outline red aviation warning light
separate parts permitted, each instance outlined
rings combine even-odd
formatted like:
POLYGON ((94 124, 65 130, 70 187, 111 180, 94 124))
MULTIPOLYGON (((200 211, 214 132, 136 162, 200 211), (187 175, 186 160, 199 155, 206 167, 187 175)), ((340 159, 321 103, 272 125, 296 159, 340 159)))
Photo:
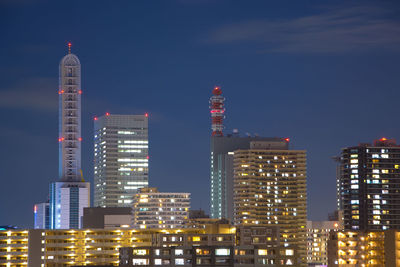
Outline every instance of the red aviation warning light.
POLYGON ((210 108, 212 127, 211 125, 212 131, 212 136, 223 136, 223 121, 225 117, 224 113, 225 113, 224 103, 225 99, 222 95, 222 91, 220 87, 216 86, 212 91, 213 95, 210 99, 210 108))
POLYGON ((70 42, 68 42, 68 53, 71 54, 71 49, 72 43, 70 42))

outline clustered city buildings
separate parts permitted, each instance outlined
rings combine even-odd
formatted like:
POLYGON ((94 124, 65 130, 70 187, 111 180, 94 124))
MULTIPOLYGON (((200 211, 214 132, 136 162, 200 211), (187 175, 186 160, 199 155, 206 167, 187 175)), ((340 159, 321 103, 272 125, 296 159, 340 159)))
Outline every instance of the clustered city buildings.
POLYGON ((90 207, 90 184, 84 180, 81 168, 81 66, 78 57, 71 53, 70 43, 68 54, 61 60, 59 74, 60 127, 59 132, 59 180, 51 184, 48 201, 34 205, 34 229, 0 228, 0 266, 21 266, 44 267, 75 266, 258 266, 400 266, 400 148, 393 139, 382 138, 371 143, 342 149, 341 155, 335 158, 337 165, 337 210, 326 222, 307 221, 306 151, 289 149, 290 139, 286 137, 241 137, 236 129, 230 134, 224 134, 223 121, 225 117, 224 98, 220 87, 214 87, 210 101, 212 129, 210 156, 210 219, 201 211, 190 210, 190 192, 160 192, 158 188, 149 187, 149 164, 148 115, 126 115, 108 114, 94 118, 94 207, 90 207))

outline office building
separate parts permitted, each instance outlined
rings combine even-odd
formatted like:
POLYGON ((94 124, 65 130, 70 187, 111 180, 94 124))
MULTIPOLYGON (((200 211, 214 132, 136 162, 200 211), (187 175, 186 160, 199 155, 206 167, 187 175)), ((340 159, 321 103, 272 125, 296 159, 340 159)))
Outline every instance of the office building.
POLYGON ((49 207, 49 203, 48 202, 44 203, 34 204, 34 229, 50 229, 50 220, 49 207))
POLYGON ((361 144, 357 146, 342 149, 341 158, 340 196, 343 207, 344 229, 351 230, 377 230, 400 229, 400 148, 393 139, 382 138, 373 142, 373 144, 361 144))
POLYGON ((370 266, 380 266, 395 267, 400 266, 400 232, 396 230, 364 231, 354 231, 346 230, 338 232, 338 266, 345 267, 370 266))
POLYGON ((94 118, 94 185, 94 207, 131 207, 133 196, 137 193, 139 188, 148 186, 149 159, 148 154, 148 115, 120 115, 107 113, 103 116, 94 118))
POLYGON ((83 214, 83 208, 90 206, 90 184, 84 181, 81 166, 81 144, 82 140, 81 131, 81 65, 77 56, 71 53, 71 44, 69 44, 69 50, 67 55, 62 58, 59 69, 59 145, 59 181, 55 182, 50 185, 50 199, 49 208, 51 229, 58 229, 81 228, 81 217, 83 214))
POLYGON ((332 232, 336 232, 341 229, 338 221, 307 221, 307 258, 308 266, 328 266, 328 242, 332 232))
POLYGON ((132 219, 132 209, 129 207, 114 207, 110 208, 94 207, 84 208, 84 214, 82 218, 83 224, 82 229, 102 229, 119 228, 121 227, 126 228, 130 227, 132 219))
POLYGON ((190 199, 190 193, 184 193, 160 192, 155 188, 141 188, 137 194, 134 197, 132 209, 133 214, 132 223, 132 227, 143 229, 168 229, 181 228, 184 223, 189 219, 190 199))
POLYGON ((306 213, 307 209, 306 180, 306 151, 302 150, 291 150, 287 149, 287 144, 283 143, 278 147, 276 142, 257 141, 250 143, 250 149, 243 149, 234 151, 233 159, 234 175, 234 225, 248 224, 259 225, 275 225, 279 227, 280 237, 280 242, 285 246, 294 247, 300 258, 295 263, 302 266, 306 265, 306 213))

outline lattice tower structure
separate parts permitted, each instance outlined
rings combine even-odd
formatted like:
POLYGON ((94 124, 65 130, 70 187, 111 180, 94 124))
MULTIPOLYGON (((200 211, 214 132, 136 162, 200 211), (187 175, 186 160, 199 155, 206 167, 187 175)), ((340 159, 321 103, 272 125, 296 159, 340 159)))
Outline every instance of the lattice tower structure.
POLYGON ((210 99, 210 108, 212 127, 211 125, 212 131, 212 136, 223 136, 223 130, 224 128, 223 121, 225 117, 225 111, 224 104, 225 98, 221 95, 222 91, 220 87, 216 86, 212 91, 213 95, 210 99))

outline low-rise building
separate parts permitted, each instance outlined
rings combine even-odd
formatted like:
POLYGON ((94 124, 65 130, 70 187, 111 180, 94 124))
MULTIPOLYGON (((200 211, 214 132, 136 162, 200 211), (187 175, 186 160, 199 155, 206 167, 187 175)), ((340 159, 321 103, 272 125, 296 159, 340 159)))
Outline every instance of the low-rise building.
POLYGON ((184 193, 160 192, 155 188, 141 188, 138 193, 134 196, 133 200, 132 215, 133 213, 132 223, 132 227, 138 229, 168 229, 179 228, 189 219, 190 199, 190 193, 184 193))
POLYGON ((328 242, 330 237, 330 233, 340 230, 339 221, 307 221, 307 261, 309 266, 324 266, 328 265, 328 242))
POLYGON ((241 266, 276 266, 277 260, 277 255, 276 248, 272 248, 259 246, 179 246, 177 247, 146 247, 124 248, 120 248, 120 267, 127 267, 135 265, 154 266, 241 266))
POLYGON ((129 207, 111 207, 107 208, 99 207, 87 207, 89 208, 84 208, 82 220, 84 229, 106 229, 122 227, 129 228, 131 223, 132 217, 132 209, 129 207))
POLYGON ((400 266, 400 232, 396 230, 387 230, 385 231, 344 231, 338 232, 338 265, 345 267, 368 266, 380 266, 395 267, 400 266))
MULTIPOLYGON (((44 267, 87 266, 117 266, 120 262, 120 248, 125 247, 135 248, 140 247, 149 247, 153 249, 161 248, 166 249, 175 247, 190 248, 192 252, 183 252, 190 255, 193 264, 205 265, 211 262, 221 265, 234 263, 240 266, 256 266, 260 263, 264 266, 284 266, 288 265, 296 266, 296 259, 300 257, 296 252, 296 248, 282 245, 279 241, 279 232, 276 226, 266 226, 248 225, 235 228, 228 224, 213 223, 200 228, 156 229, 143 229, 121 228, 108 229, 48 230, 42 229, 20 230, 14 229, 0 231, 0 266, 8 267, 15 266, 44 267), (229 248, 229 255, 218 255, 224 251, 229 248), (199 248, 205 249, 202 253, 195 250, 199 248), (210 253, 204 252, 210 248, 210 253)), ((182 264, 181 260, 175 262, 175 258, 169 259, 171 263, 182 264)), ((189 263, 185 259, 184 264, 189 263)))

